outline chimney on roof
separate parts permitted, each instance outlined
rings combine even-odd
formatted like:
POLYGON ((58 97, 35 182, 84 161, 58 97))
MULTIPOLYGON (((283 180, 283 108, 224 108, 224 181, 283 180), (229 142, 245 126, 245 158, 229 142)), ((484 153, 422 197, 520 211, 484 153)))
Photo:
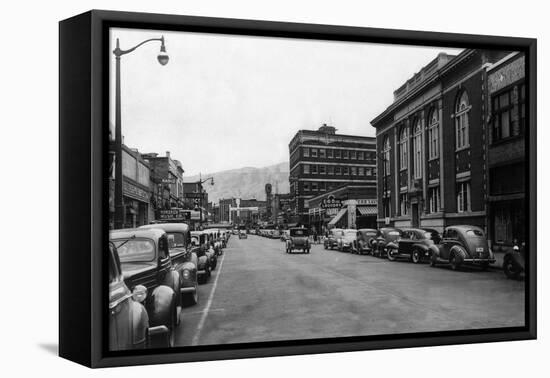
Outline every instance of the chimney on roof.
POLYGON ((166 151, 166 157, 169 158, 170 158, 170 151, 166 151))

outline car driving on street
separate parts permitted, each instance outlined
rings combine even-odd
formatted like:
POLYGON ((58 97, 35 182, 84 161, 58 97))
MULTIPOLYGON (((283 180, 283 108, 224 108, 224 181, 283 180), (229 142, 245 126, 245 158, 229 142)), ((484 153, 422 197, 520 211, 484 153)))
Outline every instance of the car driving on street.
POLYGON ((337 247, 338 245, 338 240, 343 234, 343 230, 339 228, 334 228, 330 230, 330 231, 327 238, 325 239, 324 244, 324 248, 327 249, 332 249, 337 247))
POLYGON ((295 250, 300 250, 304 253, 310 253, 310 249, 311 247, 309 239, 309 231, 304 228, 291 228, 289 231, 289 238, 286 242, 286 253, 291 253, 295 250))

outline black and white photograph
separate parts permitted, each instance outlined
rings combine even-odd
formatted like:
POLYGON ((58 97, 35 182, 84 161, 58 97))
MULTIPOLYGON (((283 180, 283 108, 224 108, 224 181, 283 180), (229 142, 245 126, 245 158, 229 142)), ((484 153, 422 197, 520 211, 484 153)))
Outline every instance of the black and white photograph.
POLYGON ((526 257, 530 252, 528 228, 527 83, 525 52, 506 49, 354 42, 113 27, 108 32, 109 112, 103 127, 109 138, 105 180, 108 184, 108 244, 104 247, 109 270, 103 279, 108 282, 108 350, 117 351, 361 337, 521 328, 526 326, 526 257))

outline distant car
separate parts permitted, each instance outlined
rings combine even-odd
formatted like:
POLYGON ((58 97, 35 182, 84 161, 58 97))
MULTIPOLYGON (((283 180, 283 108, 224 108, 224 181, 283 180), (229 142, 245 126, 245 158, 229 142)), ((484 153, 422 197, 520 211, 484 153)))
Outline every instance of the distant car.
POLYGON ((246 230, 240 230, 239 233, 239 239, 247 239, 247 235, 246 230))
POLYGON ((291 228, 289 231, 289 238, 286 242, 286 253, 291 253, 295 250, 300 250, 305 253, 310 253, 310 249, 311 247, 309 239, 309 231, 304 228, 291 228))
POLYGON ((450 263, 452 270, 458 270, 461 266, 466 264, 479 266, 483 269, 487 269, 495 260, 493 253, 489 248, 485 234, 482 229, 476 226, 464 225, 446 227, 442 236, 442 240, 437 249, 431 256, 430 261, 431 266, 441 263, 450 263))
POLYGON ((256 234, 256 230, 254 229, 250 229, 250 234, 256 235, 254 234, 256 234))
POLYGON ((202 284, 207 283, 211 276, 211 272, 217 263, 217 259, 214 253, 209 250, 208 234, 203 231, 191 231, 191 245, 192 251, 198 256, 197 277, 198 283, 202 284))
POLYGON ((406 258, 417 264, 424 260, 428 260, 433 252, 438 250, 436 245, 440 242, 441 238, 438 232, 433 229, 422 229, 411 228, 407 229, 403 229, 400 238, 396 241, 387 243, 387 254, 388 260, 393 261, 399 258, 406 258))
POLYGON ((113 243, 109 243, 107 258, 109 269, 109 351, 140 349, 148 347, 169 347, 168 328, 164 325, 152 327, 149 326, 149 317, 146 309, 143 304, 147 298, 147 289, 143 286, 135 286, 131 292, 125 284, 120 264, 118 253, 113 243))
POLYGON ((163 230, 167 233, 170 257, 174 266, 179 273, 181 278, 181 292, 184 298, 184 304, 189 305, 194 305, 198 303, 198 277, 197 272, 198 268, 198 257, 196 253, 191 250, 191 240, 189 226, 184 223, 161 223, 159 224, 141 226, 140 229, 158 228, 163 230))
POLYGON ((386 247, 388 243, 397 241, 401 235, 401 229, 389 227, 385 227, 378 230, 376 239, 372 242, 373 246, 373 255, 379 257, 385 257, 387 254, 387 249, 386 247))
POLYGON ((169 331, 169 342, 172 347, 175 340, 176 328, 179 323, 179 309, 181 305, 181 282, 179 274, 172 264, 169 253, 167 235, 162 229, 124 229, 111 231, 109 236, 110 240, 116 247, 120 258, 122 272, 125 282, 132 291, 141 286, 146 287, 147 297, 145 306, 149 315, 149 321, 152 326, 166 326, 169 331))
POLYGON ((289 239, 290 235, 289 230, 282 230, 280 237, 280 240, 284 242, 285 242, 289 239))
POLYGON ((355 229, 344 229, 342 234, 337 240, 337 249, 340 251, 347 251, 351 252, 353 249, 355 245, 357 234, 357 230, 355 229))
POLYGON ((220 232, 218 229, 210 228, 203 231, 209 234, 209 240, 212 247, 217 256, 219 256, 224 253, 223 252, 223 243, 221 240, 220 232))
POLYGON ((373 243, 377 236, 377 229, 357 229, 357 235, 354 250, 355 253, 360 254, 372 254, 373 248, 373 243))
POLYGON ((337 247, 338 245, 338 240, 343 234, 343 230, 338 228, 335 228, 331 229, 327 238, 325 239, 324 244, 324 248, 327 249, 332 249, 337 247))
POLYGON ((239 230, 235 229, 233 229, 232 232, 233 235, 238 235, 239 234, 239 230))

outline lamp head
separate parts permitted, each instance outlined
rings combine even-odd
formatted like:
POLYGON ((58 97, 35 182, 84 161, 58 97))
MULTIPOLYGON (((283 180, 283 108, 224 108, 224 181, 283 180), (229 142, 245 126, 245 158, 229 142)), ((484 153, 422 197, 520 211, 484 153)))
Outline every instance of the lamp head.
POLYGON ((169 59, 169 57, 166 51, 164 40, 164 38, 162 35, 161 40, 161 46, 160 51, 157 57, 158 60, 160 64, 164 66, 165 65, 168 63, 169 59))
POLYGON ((214 178, 212 178, 211 181, 211 186, 214 186, 214 178))

